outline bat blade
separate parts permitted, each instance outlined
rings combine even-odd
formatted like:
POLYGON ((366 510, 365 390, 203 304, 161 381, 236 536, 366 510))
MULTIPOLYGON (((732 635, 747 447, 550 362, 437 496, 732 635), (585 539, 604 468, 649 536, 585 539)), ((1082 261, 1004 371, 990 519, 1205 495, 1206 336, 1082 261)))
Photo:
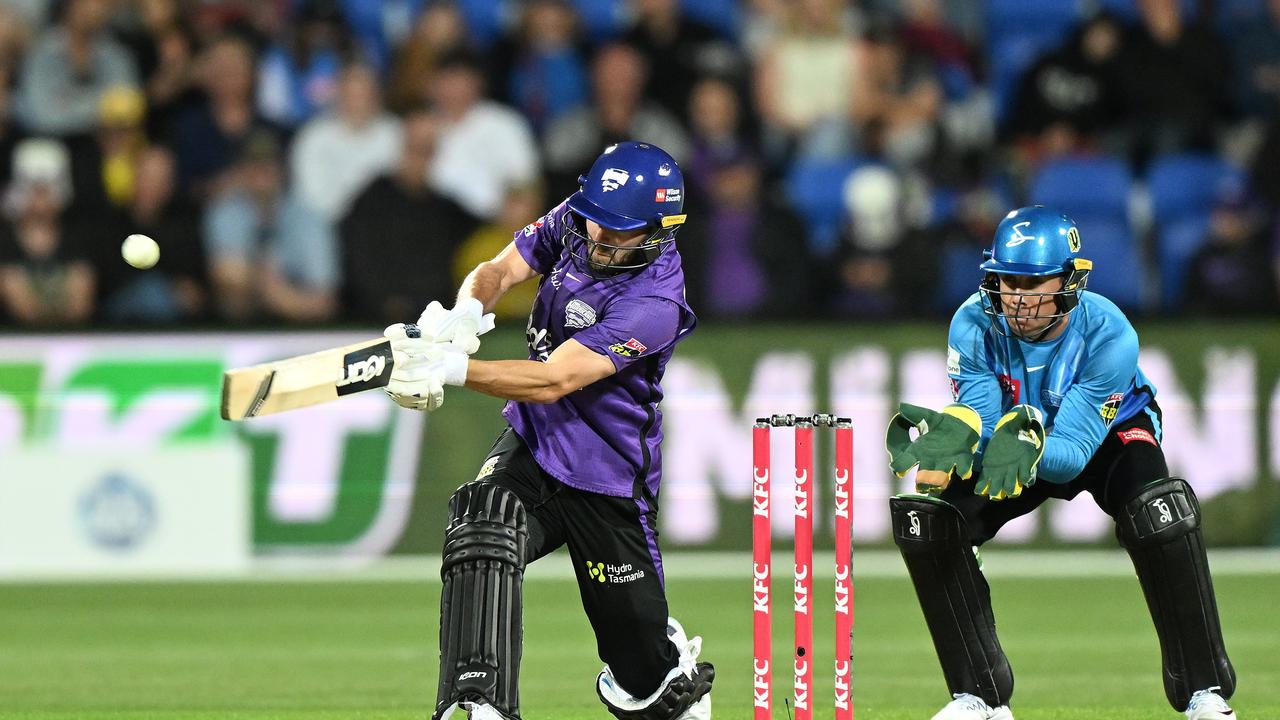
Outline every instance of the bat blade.
POLYGON ((253 366, 225 371, 223 379, 221 415, 224 420, 238 421, 310 406, 335 400, 342 396, 385 386, 389 381, 394 365, 389 339, 381 338, 253 366))

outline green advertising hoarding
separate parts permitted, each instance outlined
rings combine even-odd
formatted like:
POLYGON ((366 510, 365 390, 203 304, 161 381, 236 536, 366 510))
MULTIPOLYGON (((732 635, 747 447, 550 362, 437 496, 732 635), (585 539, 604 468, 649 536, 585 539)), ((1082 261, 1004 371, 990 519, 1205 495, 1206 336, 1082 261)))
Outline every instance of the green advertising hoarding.
MULTIPOLYGON (((437 552, 448 498, 454 487, 474 477, 503 424, 500 401, 450 387, 444 407, 430 416, 399 409, 378 392, 350 396, 337 403, 233 425, 217 419, 221 370, 363 340, 369 333, 324 333, 6 336, 0 339, 0 448, 39 443, 65 447, 127 447, 143 453, 162 446, 238 436, 252 451, 254 544, 258 554, 437 552)), ((855 426, 854 535, 862 543, 888 543, 887 496, 909 486, 886 471, 882 432, 899 399, 935 406, 950 402, 945 366, 945 324, 837 325, 703 327, 680 346, 664 380, 664 479, 659 527, 665 547, 744 548, 749 546, 751 419, 769 413, 826 411, 853 417, 855 426)), ((1142 368, 1156 383, 1165 417, 1165 449, 1172 471, 1189 478, 1205 502, 1210 541, 1226 544, 1279 543, 1274 478, 1280 477, 1280 327, 1275 322, 1232 325, 1142 325, 1142 368)), ((1012 543, 1109 543, 1110 525, 1086 496, 1071 503, 1054 502, 1003 530, 1001 540, 1012 543)), ((479 358, 523 357, 524 333, 503 328, 486 337, 479 358)), ((830 471, 818 473, 817 537, 830 542, 830 471)), ((778 431, 773 439, 774 476, 790 478, 791 437, 778 431)), ((775 511, 775 533, 784 541, 791 531, 788 513, 775 511)), ((829 457, 827 438, 819 438, 820 459, 829 457)))

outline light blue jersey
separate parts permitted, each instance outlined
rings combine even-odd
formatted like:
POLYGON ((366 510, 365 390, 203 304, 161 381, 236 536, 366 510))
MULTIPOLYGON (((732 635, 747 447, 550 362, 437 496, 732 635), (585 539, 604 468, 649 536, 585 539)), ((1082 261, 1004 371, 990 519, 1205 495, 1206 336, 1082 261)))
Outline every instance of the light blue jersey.
POLYGON ((1133 417, 1154 399, 1155 389, 1138 367, 1139 344, 1136 332, 1122 312, 1108 299, 1086 291, 1067 319, 1065 331, 1054 340, 1032 343, 997 333, 983 310, 979 294, 974 294, 955 313, 949 330, 947 367, 955 399, 976 409, 983 421, 983 448, 1000 417, 1016 404, 1028 404, 1041 409, 1048 434, 1045 450, 1038 467, 1038 477, 1054 483, 1067 483, 1079 475, 1100 446, 1109 427, 1133 417))

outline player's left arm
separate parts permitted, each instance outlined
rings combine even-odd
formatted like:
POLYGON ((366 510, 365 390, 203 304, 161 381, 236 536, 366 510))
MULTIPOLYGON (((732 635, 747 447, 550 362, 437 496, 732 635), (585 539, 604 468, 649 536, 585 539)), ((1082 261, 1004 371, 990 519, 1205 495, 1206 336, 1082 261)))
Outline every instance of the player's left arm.
POLYGON ((507 400, 541 403, 552 403, 575 391, 614 374, 617 370, 613 362, 607 357, 586 347, 573 339, 569 339, 554 350, 545 362, 529 360, 512 360, 494 361, 468 360, 465 387, 489 395, 507 400))
POLYGON ((1038 467, 1038 476, 1052 483, 1066 483, 1079 475, 1102 443, 1114 417, 1111 396, 1128 392, 1137 371, 1138 343, 1136 332, 1130 327, 1124 327, 1123 331, 1097 345, 1097 352, 1088 359, 1080 380, 1068 389, 1055 419, 1052 431, 1047 435, 1044 452, 1038 467))

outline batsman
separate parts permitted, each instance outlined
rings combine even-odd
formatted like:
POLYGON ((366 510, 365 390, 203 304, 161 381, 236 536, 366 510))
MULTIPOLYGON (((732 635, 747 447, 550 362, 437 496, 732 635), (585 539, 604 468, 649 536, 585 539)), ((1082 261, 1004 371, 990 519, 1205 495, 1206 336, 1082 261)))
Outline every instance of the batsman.
POLYGON ((947 365, 955 403, 938 412, 904 403, 890 425, 886 437, 892 468, 900 477, 917 465, 917 493, 890 498, 893 534, 912 579, 952 699, 933 720, 1010 720, 1015 675, 997 637, 989 590, 977 558, 977 547, 994 537, 1006 522, 1030 512, 1050 498, 1070 500, 1086 490, 1115 523, 1116 536, 1131 558, 1161 646, 1165 693, 1171 705, 1190 720, 1236 720, 1229 703, 1237 678, 1225 650, 1201 528, 1201 511, 1194 492, 1186 480, 1170 476, 1162 450, 1161 413, 1153 386, 1138 367, 1139 337, 1122 312, 1109 300, 1085 289, 1092 263, 1081 256, 1081 236, 1074 222, 1060 212, 1037 205, 1010 212, 997 227, 991 251, 986 251, 981 286, 955 313, 949 331, 947 365))
POLYGON ((464 281, 452 311, 432 301, 416 323, 388 326, 395 367, 386 392, 403 407, 427 411, 440 407, 445 385, 462 386, 507 400, 503 413, 507 423, 472 481, 460 486, 451 498, 443 548, 439 680, 433 720, 445 720, 461 710, 474 720, 519 720, 519 683, 522 644, 522 579, 525 566, 566 544, 604 668, 595 680, 596 694, 614 716, 634 720, 703 720, 710 717, 712 664, 698 661, 702 638, 690 638, 669 614, 656 526, 661 468, 661 378, 677 343, 693 329, 697 320, 684 299, 684 277, 674 238, 683 221, 684 186, 680 169, 667 152, 647 143, 625 142, 608 147, 579 181, 581 190, 521 231, 497 257, 476 267, 464 281), (486 314, 512 286, 541 276, 527 329, 528 359, 503 361, 470 360, 493 317, 486 314))

